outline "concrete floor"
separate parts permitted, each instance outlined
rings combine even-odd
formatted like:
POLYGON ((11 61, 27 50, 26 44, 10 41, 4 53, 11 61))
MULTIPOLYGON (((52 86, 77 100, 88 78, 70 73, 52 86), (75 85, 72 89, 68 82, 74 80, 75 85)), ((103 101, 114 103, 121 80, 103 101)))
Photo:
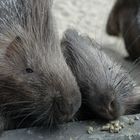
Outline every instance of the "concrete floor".
MULTIPOLYGON (((140 120, 134 121, 136 122, 132 125, 129 125, 128 119, 136 117, 134 116, 126 116, 120 118, 120 121, 124 123, 125 126, 124 127, 119 133, 112 133, 100 131, 102 124, 98 122, 82 122, 68 123, 64 125, 60 126, 60 127, 59 131, 56 131, 52 133, 49 132, 44 130, 45 131, 41 131, 34 129, 25 129, 10 131, 8 131, 2 134, 2 135, 0 138, 0 140, 139 140, 140 138, 140 120), (87 133, 89 126, 92 126, 93 128, 94 129, 92 134, 87 133)), ((139 116, 140 118, 140 115, 139 116)))

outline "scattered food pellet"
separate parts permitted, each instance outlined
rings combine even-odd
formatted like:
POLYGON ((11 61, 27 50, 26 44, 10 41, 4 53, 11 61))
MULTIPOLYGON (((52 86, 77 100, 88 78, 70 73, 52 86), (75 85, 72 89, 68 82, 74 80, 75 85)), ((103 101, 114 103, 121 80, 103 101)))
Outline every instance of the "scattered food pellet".
POLYGON ((111 133, 119 133, 119 131, 120 131, 124 128, 124 124, 121 122, 117 120, 118 121, 112 121, 104 126, 102 126, 101 131, 107 131, 111 133))
POLYGON ((114 133, 120 133, 118 132, 122 129, 118 128, 114 128, 114 133))
POLYGON ((136 117, 133 119, 138 120, 140 119, 139 116, 134 116, 136 117))
POLYGON ((108 131, 110 129, 110 125, 108 124, 104 126, 102 126, 101 130, 104 131, 108 131))
POLYGON ((129 125, 133 125, 135 123, 134 119, 129 119, 129 125))
POLYGON ((93 127, 89 126, 87 132, 89 134, 93 134, 94 130, 93 127))

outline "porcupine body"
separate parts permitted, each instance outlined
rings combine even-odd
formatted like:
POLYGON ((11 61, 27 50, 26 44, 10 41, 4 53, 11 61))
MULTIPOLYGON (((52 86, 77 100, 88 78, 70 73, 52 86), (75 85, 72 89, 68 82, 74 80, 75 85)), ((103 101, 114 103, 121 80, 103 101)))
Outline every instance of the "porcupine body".
POLYGON ((52 14, 51 8, 52 4, 52 0, 1 0, 0 3, 0 130, 12 128, 39 126, 50 127, 70 120, 80 107, 81 101, 81 95, 78 87, 75 78, 67 65, 61 52, 59 38, 57 34, 57 30, 55 24, 52 14))
POLYGON ((79 115, 82 116, 82 119, 90 118, 91 119, 98 115, 103 118, 108 120, 112 120, 116 119, 122 115, 132 113, 140 100, 139 88, 135 82, 131 77, 127 71, 123 69, 121 65, 115 62, 107 55, 95 41, 86 36, 79 35, 77 31, 73 29, 68 29, 65 33, 61 43, 62 49, 67 63, 71 69, 76 78, 82 94, 82 105, 79 115))

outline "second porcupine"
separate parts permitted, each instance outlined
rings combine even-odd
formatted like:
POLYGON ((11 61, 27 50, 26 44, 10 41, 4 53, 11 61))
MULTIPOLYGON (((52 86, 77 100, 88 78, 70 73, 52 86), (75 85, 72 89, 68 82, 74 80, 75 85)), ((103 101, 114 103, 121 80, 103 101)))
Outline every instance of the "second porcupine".
POLYGON ((75 78, 66 63, 60 48, 60 43, 55 26, 51 10, 52 0, 2 0, 0 2, 0 130, 12 128, 26 127, 37 126, 41 126, 50 127, 66 121, 69 121, 77 111, 81 104, 81 95, 75 78))
POLYGON ((119 34, 122 35, 123 39, 124 39, 125 47, 129 55, 130 56, 126 58, 129 60, 134 60, 140 57, 140 45, 139 47, 140 41, 140 36, 139 38, 140 32, 140 1, 138 0, 116 0, 116 1, 110 13, 107 23, 106 30, 109 35, 119 36, 119 34))
MULTIPOLYGON (((91 40, 90 38, 79 35, 77 31, 70 29, 68 29, 65 33, 61 43, 63 52, 67 63, 71 69, 74 74, 76 78, 82 94, 83 102, 83 107, 81 107, 81 111, 84 113, 83 116, 91 119, 92 117, 87 115, 89 114, 93 116, 97 114, 103 118, 109 120, 113 120, 124 114, 132 113, 140 100, 140 88, 136 84, 127 71, 126 71, 118 64, 111 59, 99 46, 96 42, 91 40)), ((87 118, 82 118, 85 119, 87 118)))

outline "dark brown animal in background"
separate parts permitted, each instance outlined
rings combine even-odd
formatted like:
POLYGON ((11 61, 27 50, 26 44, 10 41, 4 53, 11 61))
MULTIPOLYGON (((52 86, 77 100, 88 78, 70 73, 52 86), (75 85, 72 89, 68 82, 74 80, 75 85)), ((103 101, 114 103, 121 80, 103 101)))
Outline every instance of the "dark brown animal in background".
POLYGON ((80 115, 83 113, 83 116, 90 118, 96 116, 96 114, 107 120, 112 120, 116 119, 121 115, 130 113, 134 111, 136 106, 140 103, 140 88, 136 84, 127 71, 123 69, 121 65, 115 62, 101 49, 99 47, 97 43, 89 38, 88 37, 79 35, 77 31, 70 29, 65 33, 61 43, 63 52, 67 63, 71 69, 76 78, 82 94, 82 99, 83 103, 81 108, 80 115), (88 116, 89 113, 92 116, 88 116))
POLYGON ((52 0, 2 0, 0 2, 0 130, 12 128, 27 127, 35 126, 46 127, 56 126, 57 124, 69 121, 78 110, 81 104, 81 96, 78 85, 71 71, 67 65, 61 51, 59 38, 57 34, 57 29, 56 29, 51 10, 52 0))
POLYGON ((138 0, 117 0, 109 16, 107 24, 106 30, 109 35, 117 36, 122 35, 123 39, 124 39, 125 47, 129 55, 128 59, 133 61, 134 60, 140 57, 140 1, 138 0))

